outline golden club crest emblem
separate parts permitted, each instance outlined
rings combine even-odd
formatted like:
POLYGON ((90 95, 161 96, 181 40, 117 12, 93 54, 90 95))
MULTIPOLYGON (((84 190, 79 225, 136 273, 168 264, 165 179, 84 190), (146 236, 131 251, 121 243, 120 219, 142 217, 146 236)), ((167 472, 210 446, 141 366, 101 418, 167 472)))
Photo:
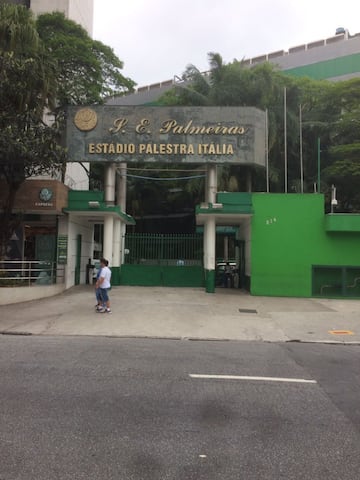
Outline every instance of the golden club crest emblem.
POLYGON ((89 108, 83 108, 79 110, 78 110, 74 118, 74 123, 79 130, 84 131, 88 131, 92 130, 96 127, 97 123, 97 115, 95 111, 89 108))

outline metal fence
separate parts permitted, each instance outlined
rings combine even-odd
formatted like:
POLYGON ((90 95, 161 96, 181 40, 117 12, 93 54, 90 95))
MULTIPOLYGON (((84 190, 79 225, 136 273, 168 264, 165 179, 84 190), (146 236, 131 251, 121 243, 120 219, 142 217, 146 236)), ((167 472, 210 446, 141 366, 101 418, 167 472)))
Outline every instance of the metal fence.
POLYGON ((48 285, 64 282, 64 270, 62 266, 57 266, 56 262, 36 261, 11 261, 5 260, 0 263, 0 286, 25 286, 48 285))
POLYGON ((312 292, 313 296, 329 297, 333 297, 337 298, 342 297, 349 297, 360 298, 360 266, 313 266, 312 271, 312 292))
POLYGON ((125 239, 125 248, 128 253, 125 256, 125 264, 157 265, 180 266, 185 266, 202 265, 203 257, 203 236, 195 234, 126 234, 125 239))

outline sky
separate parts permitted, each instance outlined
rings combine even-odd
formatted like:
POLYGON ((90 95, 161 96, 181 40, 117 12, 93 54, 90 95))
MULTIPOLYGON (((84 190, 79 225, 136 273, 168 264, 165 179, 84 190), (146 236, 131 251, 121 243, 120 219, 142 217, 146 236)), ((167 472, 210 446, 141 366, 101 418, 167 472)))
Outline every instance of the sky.
POLYGON ((360 32, 360 4, 358 0, 218 0, 94 0, 94 38, 112 47, 117 55, 124 63, 123 74, 136 82, 139 87, 171 79, 182 74, 188 64, 192 64, 202 71, 208 70, 208 52, 220 53, 225 63, 281 50, 287 51, 290 47, 333 36, 337 27, 345 27, 351 35, 360 32))

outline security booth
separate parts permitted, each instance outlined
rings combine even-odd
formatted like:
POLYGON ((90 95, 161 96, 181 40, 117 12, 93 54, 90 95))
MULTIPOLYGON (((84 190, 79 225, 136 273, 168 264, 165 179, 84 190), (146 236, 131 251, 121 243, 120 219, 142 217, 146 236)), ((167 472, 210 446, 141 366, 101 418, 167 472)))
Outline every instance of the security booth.
POLYGON ((112 229, 112 235, 107 238, 111 240, 111 245, 107 247, 108 251, 112 250, 115 254, 108 257, 111 266, 112 274, 112 285, 120 285, 120 272, 121 258, 124 254, 124 244, 123 239, 120 234, 121 229, 126 225, 135 225, 134 219, 122 211, 118 205, 107 205, 104 199, 104 192, 92 191, 79 191, 71 190, 69 194, 68 206, 64 210, 68 217, 59 227, 59 232, 60 238, 67 237, 67 243, 66 280, 69 285, 73 284, 77 285, 87 283, 89 270, 89 259, 93 259, 94 245, 94 225, 102 225, 104 229, 106 225, 110 225, 112 229), (118 226, 119 235, 115 235, 118 226))
MULTIPOLYGON (((229 229, 233 230, 235 249, 234 256, 231 260, 235 263, 233 270, 236 271, 236 286, 245 289, 250 289, 251 261, 250 257, 251 247, 251 220, 253 215, 252 194, 244 192, 236 192, 231 193, 219 192, 216 196, 216 203, 203 203, 196 207, 196 219, 197 225, 205 226, 209 220, 215 223, 215 233, 219 234, 221 227, 225 233, 229 229)), ((226 263, 230 259, 228 255, 228 249, 225 242, 224 249, 224 255, 222 259, 222 263, 226 263)), ((214 287, 218 285, 220 281, 219 276, 215 271, 215 278, 214 287)), ((208 289, 212 288, 212 284, 209 284, 208 289)))

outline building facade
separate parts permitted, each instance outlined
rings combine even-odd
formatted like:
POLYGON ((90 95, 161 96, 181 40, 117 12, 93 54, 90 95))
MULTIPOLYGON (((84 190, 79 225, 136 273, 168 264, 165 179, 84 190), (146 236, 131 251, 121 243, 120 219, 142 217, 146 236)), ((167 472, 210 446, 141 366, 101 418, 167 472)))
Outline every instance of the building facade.
MULTIPOLYGON (((94 246, 94 224, 64 212, 64 208, 69 206, 69 190, 83 191, 86 195, 89 188, 88 172, 89 164, 67 163, 64 182, 61 181, 61 172, 56 179, 48 176, 36 176, 25 181, 18 193, 14 208, 14 213, 21 214, 23 221, 14 234, 9 246, 7 254, 7 260, 12 261, 40 262, 45 265, 59 265, 59 237, 63 243, 66 238, 66 262, 57 269, 64 287, 69 287, 77 283, 85 283, 86 265, 93 254, 94 246), (79 247, 79 238, 82 243, 79 247)), ((81 25, 91 37, 93 30, 93 0, 8 0, 7 3, 24 6, 32 10, 35 15, 59 11, 64 13, 67 18, 81 25)), ((6 189, 0 180, 0 205, 6 193, 6 189)), ((49 283, 60 279, 53 276, 48 279, 49 283)), ((34 282, 32 277, 29 282, 34 282)), ((44 270, 44 282, 46 273, 44 270)))
POLYGON ((93 0, 53 0, 50 2, 47 0, 30 0, 30 8, 34 13, 36 15, 50 12, 51 11, 59 11, 64 13, 66 17, 83 26, 91 37, 93 33, 93 10, 94 12, 93 0))
POLYGON ((248 289, 252 295, 272 296, 360 298, 360 253, 358 248, 360 239, 360 214, 324 214, 324 194, 227 193, 217 193, 216 202, 222 207, 214 209, 212 205, 200 205, 197 209, 197 224, 204 225, 208 218, 214 218, 216 226, 233 226, 236 230, 237 255, 236 262, 239 273, 240 287, 248 289))
MULTIPOLYGON (((244 64, 250 67, 266 62, 276 65, 280 70, 295 76, 336 81, 347 80, 351 78, 360 77, 360 33, 352 35, 345 31, 327 38, 292 47, 288 51, 282 50, 243 60, 244 64)), ((109 100, 109 104, 126 105, 142 105, 155 102, 166 92, 180 82, 175 76, 173 79, 162 81, 151 85, 139 87, 134 93, 121 97, 109 100)))
POLYGON ((11 3, 17 5, 23 5, 32 10, 35 15, 59 11, 64 13, 66 17, 83 26, 91 37, 92 36, 93 30, 93 19, 94 9, 93 0, 14 0, 7 0, 7 3, 11 3))

